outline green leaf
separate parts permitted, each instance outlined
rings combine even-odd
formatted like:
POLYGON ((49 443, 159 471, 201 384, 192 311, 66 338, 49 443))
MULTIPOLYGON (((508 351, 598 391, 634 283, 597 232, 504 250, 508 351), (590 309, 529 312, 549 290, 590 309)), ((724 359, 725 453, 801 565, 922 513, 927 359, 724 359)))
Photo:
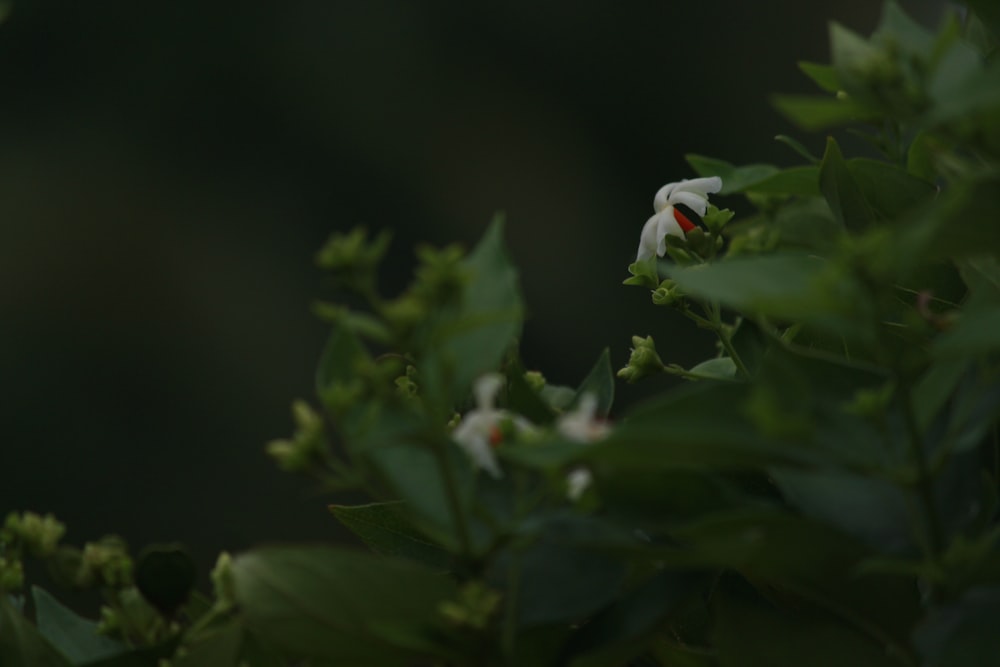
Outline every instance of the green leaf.
MULTIPOLYGON (((172 667, 238 667, 244 638, 244 627, 238 622, 231 622, 221 627, 199 635, 196 639, 185 644, 180 656, 172 661, 172 667)), ((250 663, 253 667, 257 667, 256 663, 250 663)))
POLYGON ((359 365, 369 360, 368 354, 358 335, 349 327, 341 325, 335 325, 322 353, 316 376, 316 388, 318 396, 324 396, 331 387, 338 383, 349 382, 357 376, 359 365))
POLYGON ((885 162, 863 158, 856 158, 847 162, 849 172, 875 216, 880 219, 892 220, 917 207, 925 206, 937 193, 937 188, 932 183, 912 175, 905 170, 885 162))
POLYGON ((585 548, 585 543, 600 543, 602 532, 608 528, 605 524, 590 518, 566 515, 544 517, 533 526, 537 539, 525 548, 516 545, 500 559, 499 568, 508 574, 501 579, 518 581, 516 599, 520 626, 535 626, 584 618, 611 602, 618 593, 625 580, 625 563, 614 555, 600 550, 585 548), (515 576, 509 575, 512 568, 515 576))
POLYGON ((1000 639, 996 632, 996 619, 1000 613, 1000 590, 993 588, 972 589, 958 602, 934 610, 915 632, 915 642, 927 667, 978 667, 995 663, 1000 650, 1000 639))
POLYGON ((728 357, 719 357, 704 361, 691 368, 688 372, 693 375, 708 379, 716 379, 727 380, 736 378, 736 367, 732 358, 728 357))
POLYGON ((934 356, 939 359, 967 359, 987 354, 1000 348, 1000 306, 992 306, 964 312, 955 327, 943 334, 933 343, 934 356))
POLYGON ((737 167, 727 162, 694 154, 689 154, 684 157, 691 166, 700 177, 719 176, 722 180, 723 186, 719 194, 724 195, 736 193, 748 190, 752 186, 773 176, 779 172, 778 168, 771 165, 761 164, 756 164, 737 167))
POLYGON ((824 521, 839 528, 873 546, 883 553, 901 553, 913 547, 910 526, 909 500, 899 488, 883 480, 839 471, 823 470, 811 471, 787 469, 772 469, 769 474, 789 503, 807 515, 824 521))
POLYGON ((850 123, 874 120, 879 115, 851 97, 844 99, 820 96, 784 94, 771 96, 771 103, 783 115, 802 129, 812 131, 850 123))
POLYGON ((966 4, 973 10, 978 18, 992 31, 994 38, 1000 38, 1000 5, 998 5, 992 0, 967 0, 966 4))
POLYGON ((629 660, 644 652, 646 645, 663 626, 664 622, 708 582, 703 575, 660 571, 631 589, 610 607, 591 620, 584 629, 575 634, 567 649, 567 653, 572 656, 570 666, 575 667, 599 667, 625 664, 629 660))
POLYGON ((935 70, 927 91, 933 103, 922 124, 928 127, 949 123, 962 123, 982 113, 982 118, 975 119, 983 123, 986 117, 994 115, 1000 106, 1000 62, 995 58, 984 66, 978 53, 964 41, 957 40, 943 56, 935 70))
POLYGON ((356 666, 387 667, 412 664, 451 656, 435 635, 440 632, 438 606, 457 592, 451 580, 408 561, 371 556, 327 547, 287 547, 258 549, 235 558, 231 567, 235 594, 247 627, 256 635, 291 657, 356 666))
POLYGON ((798 140, 788 135, 779 134, 774 137, 775 140, 786 145, 808 161, 811 165, 819 165, 820 159, 816 157, 798 140))
POLYGON ((449 553, 427 538, 412 526, 401 502, 387 502, 353 506, 339 505, 329 505, 330 511, 340 522, 354 533, 377 554, 385 556, 399 556, 412 559, 436 570, 444 571, 450 568, 451 560, 449 553))
POLYGON ((857 567, 871 552, 857 541, 819 522, 772 510, 749 508, 705 516, 669 531, 669 538, 682 547, 657 547, 654 556, 670 567, 729 568, 761 586, 781 591, 820 609, 868 637, 880 639, 884 646, 906 647, 914 621, 922 614, 917 590, 910 580, 882 575, 860 574, 857 567))
POLYGON ((835 68, 831 65, 827 65, 803 61, 798 62, 799 69, 823 90, 827 92, 835 93, 841 89, 838 76, 835 68))
POLYGON ((991 254, 1000 256, 1000 225, 992 224, 1000 215, 1000 173, 982 169, 965 180, 955 183, 922 210, 916 211, 895 240, 899 256, 909 258, 911 263, 927 263, 940 259, 963 259, 991 254))
POLYGON ((421 372, 422 383, 427 394, 447 403, 455 403, 466 396, 475 378, 500 366, 505 354, 520 331, 523 317, 523 305, 518 286, 517 272, 509 260, 503 242, 503 221, 498 215, 491 224, 481 241, 463 262, 471 278, 462 290, 461 301, 457 311, 439 319, 428 341, 421 372))
POLYGON ((829 136, 820 171, 820 188, 837 220, 849 230, 864 230, 876 218, 861 189, 850 170, 835 140, 829 136))
POLYGON ((442 448, 440 458, 428 446, 414 443, 384 444, 371 450, 367 456, 390 491, 390 496, 406 503, 407 514, 417 529, 452 554, 459 552, 463 546, 459 536, 463 530, 467 532, 474 550, 485 550, 491 538, 490 533, 482 523, 472 518, 472 507, 476 484, 476 473, 472 464, 458 446, 449 441, 434 445, 442 448), (449 480, 445 477, 444 466, 446 466, 463 521, 460 525, 449 495, 449 480))
POLYGON ((136 649, 94 662, 88 662, 84 667, 160 667, 163 660, 172 658, 176 652, 178 641, 176 637, 155 646, 136 649))
POLYGON ((893 654, 880 642, 846 625, 828 613, 799 607, 786 608, 743 600, 736 596, 720 594, 716 603, 717 617, 715 640, 718 649, 720 664, 727 666, 752 667, 764 667, 808 665, 814 667, 897 667, 901 664, 898 656, 893 654))
POLYGON ((651 289, 657 288, 660 282, 657 269, 656 257, 652 257, 646 260, 637 261, 629 265, 628 270, 632 276, 623 281, 623 285, 631 285, 647 287, 651 289))
POLYGON ((128 647, 117 641, 99 634, 97 623, 83 618, 59 602, 47 592, 34 585, 31 590, 36 612, 38 632, 73 663, 77 665, 113 656, 127 651, 128 647))
POLYGON ((579 458, 604 468, 608 474, 629 475, 631 470, 659 470, 696 467, 737 469, 767 465, 782 461, 793 465, 822 461, 822 457, 813 449, 762 436, 739 407, 748 399, 748 387, 729 383, 698 382, 689 384, 653 402, 648 403, 617 426, 607 439, 590 447, 582 448, 579 458))
POLYGON ((925 57, 934 50, 935 35, 917 22, 902 10, 896 2, 889 0, 884 3, 882 15, 878 26, 875 31, 874 38, 884 43, 891 43, 905 52, 912 55, 925 57))
POLYGON ((506 403, 508 410, 524 417, 533 423, 539 425, 547 425, 556 420, 557 413, 549 403, 534 389, 529 385, 525 378, 525 370, 517 353, 513 351, 509 356, 504 369, 507 379, 506 403))
POLYGON ((802 166, 782 170, 748 187, 746 191, 759 194, 782 194, 802 196, 820 196, 819 181, 819 168, 815 166, 802 166))
POLYGON ((874 332, 857 324, 871 321, 869 297, 857 282, 850 268, 809 255, 788 253, 762 256, 739 256, 712 264, 689 267, 668 266, 666 271, 684 293, 719 303, 750 315, 757 314, 786 320, 806 322, 862 341, 868 341, 874 332))
POLYGON ((15 667, 69 667, 73 664, 49 644, 43 636, 13 606, 6 595, 0 594, 0 665, 15 667))
POLYGON ((609 349, 605 348, 597 361, 579 387, 574 398, 572 405, 578 403, 581 397, 587 394, 593 395, 597 400, 597 409, 596 416, 600 418, 607 418, 613 403, 615 390, 614 379, 614 371, 611 364, 609 349))

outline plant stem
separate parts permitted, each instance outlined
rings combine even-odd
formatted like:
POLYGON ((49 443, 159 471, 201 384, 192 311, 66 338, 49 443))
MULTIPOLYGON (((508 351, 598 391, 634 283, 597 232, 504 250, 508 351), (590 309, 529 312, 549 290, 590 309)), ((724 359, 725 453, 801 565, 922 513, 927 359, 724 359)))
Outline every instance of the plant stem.
POLYGON ((743 379, 750 380, 751 374, 733 344, 721 320, 721 307, 716 301, 704 306, 710 327, 717 335, 724 349, 733 361, 736 367, 738 372, 743 379))
POLYGON ((472 546, 461 505, 456 482, 447 461, 445 450, 439 445, 442 443, 434 443, 432 446, 443 480, 447 499, 452 513, 464 557, 472 554, 472 546))
POLYGON ((940 521, 934 500, 934 491, 923 439, 913 409, 911 392, 908 385, 901 381, 900 386, 901 401, 904 419, 909 438, 912 458, 918 474, 916 490, 923 509, 927 535, 927 543, 930 557, 932 561, 937 562, 943 548, 943 534, 940 521))

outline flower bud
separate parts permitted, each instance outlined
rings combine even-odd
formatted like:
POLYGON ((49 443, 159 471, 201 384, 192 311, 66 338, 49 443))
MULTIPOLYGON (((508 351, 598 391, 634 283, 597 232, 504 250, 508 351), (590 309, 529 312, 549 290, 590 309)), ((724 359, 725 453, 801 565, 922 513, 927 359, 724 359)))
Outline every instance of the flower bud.
POLYGON ((652 301, 655 305, 664 306, 669 306, 676 302, 681 297, 677 290, 676 283, 672 280, 668 279, 661 282, 659 286, 652 293, 652 301))
POLYGON ((24 585, 24 573, 22 563, 18 560, 8 560, 0 555, 0 596, 5 591, 18 590, 24 585))
POLYGON ((524 379, 531 389, 536 392, 541 392, 545 387, 547 382, 546 379, 542 373, 538 371, 527 371, 524 375, 524 379))
POLYGON ((656 350, 654 340, 650 335, 645 338, 633 336, 632 340, 633 346, 628 365, 618 371, 617 376, 631 383, 646 376, 660 373, 665 371, 665 367, 656 350))

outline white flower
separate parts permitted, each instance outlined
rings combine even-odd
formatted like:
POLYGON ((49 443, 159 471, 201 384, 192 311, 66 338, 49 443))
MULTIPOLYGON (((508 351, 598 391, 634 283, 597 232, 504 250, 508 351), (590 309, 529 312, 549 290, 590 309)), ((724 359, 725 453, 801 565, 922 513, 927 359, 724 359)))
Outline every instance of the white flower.
POLYGON ((643 261, 656 255, 662 257, 666 251, 665 236, 669 234, 684 239, 684 234, 697 226, 673 206, 677 204, 685 204, 701 217, 707 213, 708 194, 720 192, 722 185, 721 177, 712 177, 691 179, 665 185, 654 196, 654 214, 644 225, 637 254, 637 261, 643 261))
POLYGON ((452 439, 463 448, 476 466, 486 471, 495 478, 502 478, 502 473, 493 450, 502 438, 500 424, 506 421, 513 425, 516 432, 521 433, 533 430, 532 424, 522 417, 495 408, 495 399, 504 382, 501 375, 494 373, 482 376, 475 381, 473 391, 476 398, 477 407, 466 414, 452 432, 452 439))
POLYGON ((604 420, 596 419, 596 413, 598 405, 597 397, 590 393, 585 393, 581 398, 575 410, 562 415, 557 422, 557 429, 560 434, 570 440, 583 443, 589 443, 604 438, 610 430, 609 424, 604 420))
MULTIPOLYGON (((590 393, 585 393, 580 399, 576 409, 561 416, 556 425, 557 431, 565 438, 581 443, 592 443, 602 439, 607 436, 611 429, 608 422, 596 417, 598 404, 597 397, 590 393)), ((572 501, 577 501, 591 484, 592 474, 588 469, 580 467, 570 471, 566 477, 567 497, 572 501)))
POLYGON ((571 471, 566 477, 567 491, 567 497, 572 501, 577 501, 583 494, 590 485, 592 480, 592 474, 585 468, 578 468, 571 471))

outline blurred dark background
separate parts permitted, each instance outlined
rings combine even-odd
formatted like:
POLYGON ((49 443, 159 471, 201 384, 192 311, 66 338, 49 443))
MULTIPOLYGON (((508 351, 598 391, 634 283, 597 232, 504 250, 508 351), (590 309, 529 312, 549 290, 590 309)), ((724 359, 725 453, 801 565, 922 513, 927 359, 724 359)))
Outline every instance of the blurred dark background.
MULTIPOLYGON (((627 360, 630 334, 653 334, 668 360, 689 364, 709 354, 712 344, 686 321, 652 307, 644 290, 620 286, 659 185, 693 175, 682 158, 691 151, 739 162, 795 163, 797 157, 771 137, 794 130, 768 106, 768 93, 811 91, 794 62, 827 58, 826 22, 832 18, 867 34, 876 23, 880 4, 871 0, 647 2, 623 3, 291 0, 282 3, 15 1, 0 32, 0 516, 13 508, 55 513, 69 524, 72 543, 119 531, 135 545, 164 540, 185 541, 206 566, 218 551, 270 540, 320 539, 338 534, 321 498, 304 481, 278 472, 262 454, 265 441, 290 433, 289 401, 311 395, 312 372, 327 330, 309 311, 325 285, 311 258, 331 231, 361 225, 396 230, 386 285, 399 288, 411 269, 414 242, 474 244, 496 209, 506 210, 510 251, 520 268, 530 314, 524 341, 525 362, 559 383, 575 384, 606 345, 617 368, 627 360)), ((937 21, 941 3, 927 0, 901 3, 929 24, 937 21)), ((644 390, 620 386, 620 407, 635 401, 644 390)), ((818 152, 823 138, 796 133, 818 152)))

